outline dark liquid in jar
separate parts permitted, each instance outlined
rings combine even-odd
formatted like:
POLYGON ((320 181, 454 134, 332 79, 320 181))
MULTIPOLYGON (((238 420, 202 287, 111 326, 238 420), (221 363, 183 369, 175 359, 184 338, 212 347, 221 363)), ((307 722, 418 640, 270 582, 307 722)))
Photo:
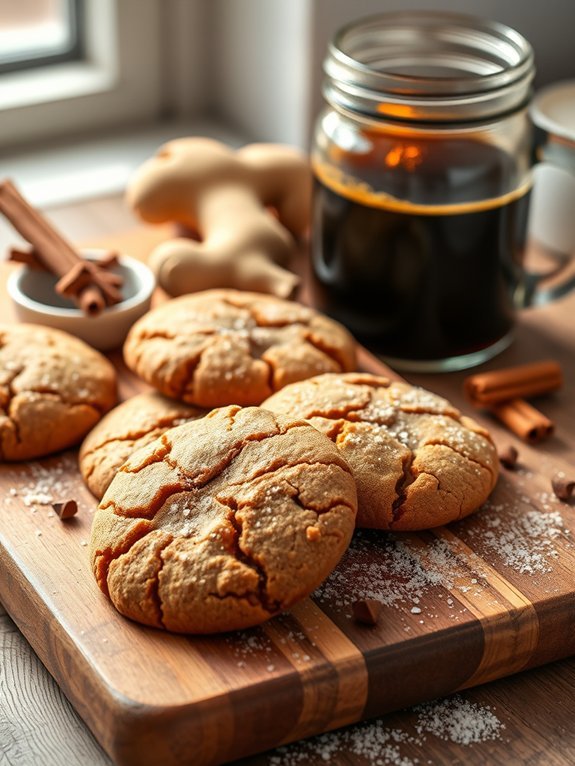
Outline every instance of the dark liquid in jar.
MULTIPOLYGON (((500 163, 495 173, 485 164, 473 190, 464 192, 483 196, 477 201, 449 204, 409 204, 391 196, 372 193, 367 186, 351 186, 339 176, 324 173, 316 167, 312 256, 315 279, 315 299, 318 307, 346 325, 360 341, 389 357, 407 360, 442 360, 479 351, 492 345, 507 335, 512 328, 514 312, 514 293, 521 278, 529 189, 529 185, 503 195, 494 194, 502 183, 500 163)), ((408 173, 396 172, 398 191, 410 180, 408 173)), ((411 179, 425 188, 425 176, 420 175, 411 179)), ((437 194, 445 192, 436 184, 437 194)))

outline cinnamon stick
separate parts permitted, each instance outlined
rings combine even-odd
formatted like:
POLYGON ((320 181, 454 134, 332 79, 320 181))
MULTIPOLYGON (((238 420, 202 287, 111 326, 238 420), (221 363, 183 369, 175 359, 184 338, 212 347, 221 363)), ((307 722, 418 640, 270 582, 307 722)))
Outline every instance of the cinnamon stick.
POLYGON ((31 247, 26 248, 24 247, 11 247, 8 252, 8 260, 26 265, 30 268, 39 269, 43 269, 44 267, 41 261, 37 257, 31 247))
POLYGON ((469 376, 464 380, 464 389, 472 404, 479 407, 493 405, 515 399, 519 399, 551 392, 561 388, 563 381, 562 370, 558 363, 552 360, 545 361, 481 373, 469 376))
POLYGON ((522 399, 517 398, 491 406, 490 411, 515 434, 531 444, 536 444, 554 433, 555 423, 526 401, 522 399))
MULTIPOLYGON (((0 184, 0 210, 22 237, 32 246, 29 255, 29 262, 42 265, 60 278, 55 289, 62 294, 72 298, 87 313, 94 314, 100 311, 107 305, 118 303, 122 298, 119 288, 122 283, 121 277, 106 270, 113 261, 100 264, 81 258, 75 249, 50 225, 46 219, 23 198, 11 181, 6 180, 0 184)), ((22 261, 27 259, 26 252, 20 249, 14 252, 15 259, 22 261)))

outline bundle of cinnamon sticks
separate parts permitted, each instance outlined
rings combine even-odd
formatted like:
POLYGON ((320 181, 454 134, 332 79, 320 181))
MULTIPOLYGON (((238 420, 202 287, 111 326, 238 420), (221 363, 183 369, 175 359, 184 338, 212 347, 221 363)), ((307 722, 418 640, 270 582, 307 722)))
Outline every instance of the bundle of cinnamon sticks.
POLYGON ((540 362, 476 374, 465 378, 464 385, 466 395, 474 406, 488 409, 514 433, 529 443, 537 443, 554 433, 555 423, 527 401, 526 397, 537 396, 558 390, 563 385, 563 375, 560 365, 552 359, 540 362))
POLYGON ((84 259, 76 250, 46 219, 42 214, 28 203, 9 179, 0 183, 0 211, 16 230, 30 245, 29 249, 13 248, 10 254, 11 259, 36 268, 44 268, 60 278, 55 287, 57 292, 75 301, 86 314, 95 315, 99 313, 106 307, 120 302, 122 298, 120 290, 122 283, 122 277, 109 269, 117 263, 116 255, 112 253, 97 262, 84 259))

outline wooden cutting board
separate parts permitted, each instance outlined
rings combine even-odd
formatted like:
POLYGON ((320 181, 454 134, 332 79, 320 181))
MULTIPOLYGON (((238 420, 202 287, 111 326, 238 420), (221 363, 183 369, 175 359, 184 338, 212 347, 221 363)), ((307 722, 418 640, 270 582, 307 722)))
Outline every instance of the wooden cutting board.
MULTIPOLYGON (((491 421, 484 420, 502 447, 514 442, 520 449, 520 470, 504 471, 489 503, 476 516, 449 527, 419 534, 359 533, 334 575, 311 598, 259 628, 218 637, 184 637, 146 628, 122 618, 96 587, 88 565, 87 544, 96 503, 79 478, 76 451, 29 464, 0 465, 0 600, 108 753, 119 764, 178 766, 220 763, 477 684, 575 653, 575 512, 572 505, 558 502, 551 491, 550 478, 559 470, 569 473, 575 455, 573 391, 569 388, 539 403, 559 424, 556 437, 536 449, 522 445, 491 421), (385 604, 376 627, 358 625, 350 616, 355 599, 375 596, 385 604), (49 501, 71 497, 79 501, 79 514, 64 524, 51 510, 49 501)), ((551 355, 563 362, 568 382, 575 378, 573 344, 570 333, 558 334, 566 341, 549 348, 544 329, 553 320, 567 328, 575 303, 571 298, 548 313, 527 315, 512 350, 492 366, 551 355)), ((461 374, 417 379, 461 405, 461 374)), ((123 398, 146 388, 123 367, 119 354, 115 354, 123 398)), ((129 235, 117 243, 133 253, 148 248, 154 236, 129 235)), ((393 375, 383 364, 362 352, 361 368, 393 375)), ((3 319, 10 313, 4 291, 0 295, 3 319)))

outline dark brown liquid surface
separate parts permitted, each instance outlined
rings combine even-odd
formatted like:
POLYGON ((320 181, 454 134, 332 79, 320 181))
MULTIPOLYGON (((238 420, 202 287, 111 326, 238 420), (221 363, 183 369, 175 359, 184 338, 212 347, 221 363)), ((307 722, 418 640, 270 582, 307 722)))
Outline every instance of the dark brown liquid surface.
MULTIPOLYGON (((478 201, 447 205, 410 205, 391 198, 347 187, 324 177, 315 186, 312 257, 317 305, 324 311, 342 322, 365 344, 389 357, 413 360, 440 360, 472 353, 491 346, 510 332, 514 316, 514 293, 520 280, 528 202, 528 187, 503 196, 485 196, 478 201)), ((490 185, 488 176, 483 178, 480 191, 488 192, 490 186, 498 187, 500 179, 490 185)))

